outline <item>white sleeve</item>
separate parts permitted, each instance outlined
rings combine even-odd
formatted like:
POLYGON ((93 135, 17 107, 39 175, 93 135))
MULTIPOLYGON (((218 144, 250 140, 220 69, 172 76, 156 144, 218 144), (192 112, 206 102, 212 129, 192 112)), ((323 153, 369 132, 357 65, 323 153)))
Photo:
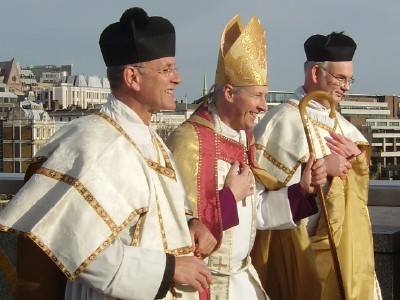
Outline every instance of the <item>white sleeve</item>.
POLYGON ((265 191, 264 187, 256 181, 256 191, 257 207, 256 211, 257 223, 257 229, 263 230, 268 229, 288 229, 297 227, 297 224, 293 220, 292 216, 291 209, 288 197, 288 187, 285 187, 277 191, 265 191))
POLYGON ((79 276, 76 280, 81 282, 105 294, 118 298, 130 300, 131 299, 154 299, 160 287, 163 277, 166 265, 166 254, 162 251, 124 245, 118 238, 97 256, 79 276))

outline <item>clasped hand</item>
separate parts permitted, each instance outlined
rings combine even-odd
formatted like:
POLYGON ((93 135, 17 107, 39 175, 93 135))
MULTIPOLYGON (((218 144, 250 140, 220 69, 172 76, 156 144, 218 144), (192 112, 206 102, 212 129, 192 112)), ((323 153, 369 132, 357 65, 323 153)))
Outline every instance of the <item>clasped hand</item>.
POLYGON ((324 157, 326 164, 327 172, 328 176, 332 177, 339 176, 342 180, 345 179, 346 175, 352 167, 351 163, 348 160, 359 155, 361 152, 360 150, 354 142, 348 138, 342 135, 338 134, 334 132, 330 132, 331 137, 325 137, 326 143, 330 150, 331 150, 331 154, 324 157))
POLYGON ((224 186, 229 188, 233 194, 237 202, 238 202, 253 194, 255 186, 254 177, 250 168, 247 164, 241 163, 235 161, 232 165, 225 179, 224 186))

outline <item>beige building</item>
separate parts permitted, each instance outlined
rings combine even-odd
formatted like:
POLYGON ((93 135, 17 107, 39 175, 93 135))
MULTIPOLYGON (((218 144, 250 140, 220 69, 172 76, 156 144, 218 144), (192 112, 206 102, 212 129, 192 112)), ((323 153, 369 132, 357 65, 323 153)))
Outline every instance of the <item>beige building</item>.
POLYGON ((18 96, 16 94, 9 92, 8 87, 6 84, 1 84, 0 82, 0 119, 4 119, 6 116, 8 111, 9 111, 16 105, 17 105, 18 100, 18 96))
POLYGON ((379 168, 379 172, 384 168, 397 168, 400 163, 400 119, 398 118, 399 108, 398 96, 385 96, 363 95, 351 94, 346 96, 344 100, 340 103, 339 107, 340 113, 359 129, 369 141, 372 148, 371 159, 371 163, 374 168, 379 168))
POLYGON ((91 76, 78 75, 74 76, 65 76, 56 84, 51 87, 40 89, 36 91, 36 97, 37 101, 42 103, 47 110, 55 110, 55 103, 58 103, 63 110, 74 106, 84 109, 97 106, 97 105, 105 103, 109 94, 111 93, 109 83, 107 78, 103 78, 96 76, 91 76))
POLYGON ((24 173, 35 154, 55 131, 55 123, 43 109, 39 104, 27 100, 19 103, 19 105, 11 110, 8 114, 6 120, 2 121, 2 161, 1 172, 8 173, 24 173))

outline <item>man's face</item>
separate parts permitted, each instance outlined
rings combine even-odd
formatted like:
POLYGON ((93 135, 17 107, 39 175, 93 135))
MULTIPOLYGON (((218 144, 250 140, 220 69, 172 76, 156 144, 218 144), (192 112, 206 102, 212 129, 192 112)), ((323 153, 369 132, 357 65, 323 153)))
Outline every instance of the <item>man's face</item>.
POLYGON ((232 114, 230 117, 230 127, 236 130, 250 130, 254 127, 255 123, 258 113, 267 111, 267 106, 265 98, 268 92, 268 86, 251 86, 247 87, 243 87, 233 93, 233 105, 232 114))
MULTIPOLYGON (((328 62, 325 68, 319 66, 320 76, 318 76, 318 89, 326 92, 332 96, 336 104, 340 103, 343 97, 344 93, 350 90, 350 82, 353 78, 353 63, 350 61, 345 61, 341 62, 328 62)), ((329 104, 325 103, 321 103, 326 107, 329 108, 329 104)))
POLYGON ((152 113, 157 112, 163 109, 166 110, 174 110, 176 106, 174 95, 175 86, 181 83, 181 78, 175 66, 175 57, 166 57, 146 62, 144 62, 140 68, 141 70, 140 93, 142 96, 140 100, 143 106, 147 107, 147 111, 152 113))

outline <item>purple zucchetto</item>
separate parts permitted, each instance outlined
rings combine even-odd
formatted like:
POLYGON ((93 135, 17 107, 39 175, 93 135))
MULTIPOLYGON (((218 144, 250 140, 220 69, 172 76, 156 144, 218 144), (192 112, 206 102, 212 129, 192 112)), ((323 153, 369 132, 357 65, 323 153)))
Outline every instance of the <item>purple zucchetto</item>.
POLYGON ((99 41, 100 48, 103 56, 104 61, 107 67, 139 63, 165 57, 175 57, 175 30, 171 22, 164 18, 157 16, 149 17, 142 8, 134 7, 125 11, 118 22, 111 24, 105 28, 101 34, 99 41))
POLYGON ((342 32, 338 33, 334 32, 326 36, 318 34, 312 36, 305 41, 304 46, 305 52, 308 61, 324 62, 322 61, 352 61, 357 46, 353 39, 346 35, 342 32))

